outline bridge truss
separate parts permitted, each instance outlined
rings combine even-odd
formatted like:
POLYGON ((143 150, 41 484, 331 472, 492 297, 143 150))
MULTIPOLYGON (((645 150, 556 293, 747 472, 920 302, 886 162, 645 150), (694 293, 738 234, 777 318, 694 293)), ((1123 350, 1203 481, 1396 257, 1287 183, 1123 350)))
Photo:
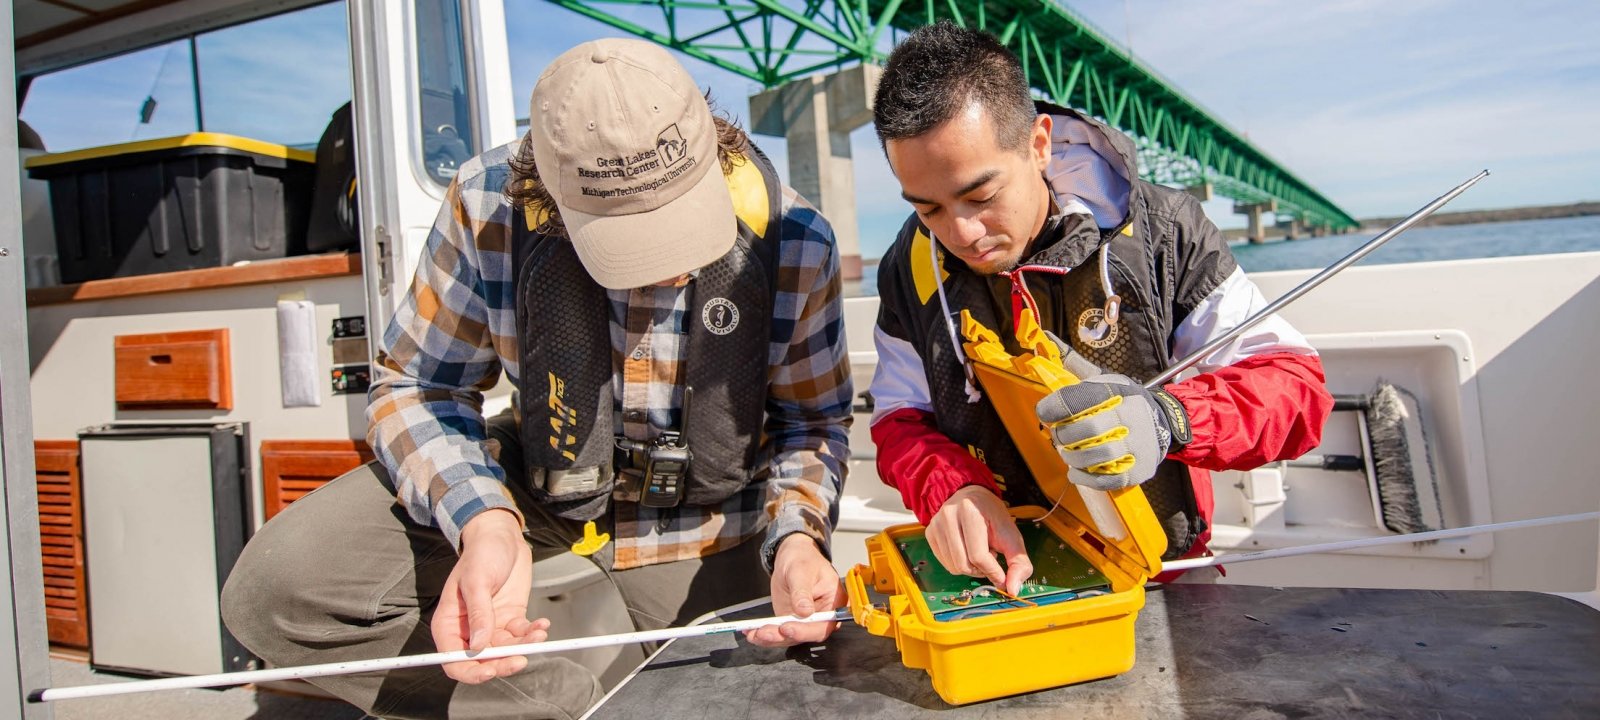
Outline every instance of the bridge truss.
POLYGON ((551 3, 667 47, 772 88, 798 78, 860 62, 882 63, 898 34, 943 19, 992 32, 1021 59, 1031 86, 1040 97, 1086 112, 1129 134, 1138 143, 1141 176, 1153 182, 1182 186, 1210 183, 1218 194, 1244 204, 1276 201, 1278 219, 1295 219, 1309 226, 1337 229, 1357 226, 1356 220, 1108 38, 1085 19, 1053 0, 546 0, 551 3))

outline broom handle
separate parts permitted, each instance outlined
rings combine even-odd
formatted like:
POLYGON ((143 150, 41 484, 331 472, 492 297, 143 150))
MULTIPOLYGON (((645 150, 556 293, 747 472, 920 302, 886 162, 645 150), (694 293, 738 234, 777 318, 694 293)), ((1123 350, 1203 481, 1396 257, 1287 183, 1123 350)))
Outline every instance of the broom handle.
POLYGON ((491 647, 478 652, 457 651, 249 671, 48 689, 30 694, 30 702, 39 702, 130 694, 162 690, 200 688, 341 675, 427 666, 470 660, 482 660, 593 648, 614 645, 652 642, 740 631, 789 622, 838 622, 851 620, 851 610, 847 609, 819 612, 804 618, 781 616, 610 635, 491 647))
POLYGON ((1148 390, 1160 387, 1274 313, 1321 284, 1330 277, 1369 254, 1380 246, 1434 212, 1489 174, 1489 170, 1484 170, 1423 207, 1269 304, 1261 310, 1227 332, 1186 356, 1164 372, 1144 384, 1148 390))
POLYGON ((1162 571, 1187 570, 1221 564, 1231 564, 1299 555, 1328 553, 1386 545, 1447 539, 1499 531, 1600 519, 1600 511, 1591 512, 1416 533, 1357 539, 1303 546, 1180 560, 1162 563, 1162 571))

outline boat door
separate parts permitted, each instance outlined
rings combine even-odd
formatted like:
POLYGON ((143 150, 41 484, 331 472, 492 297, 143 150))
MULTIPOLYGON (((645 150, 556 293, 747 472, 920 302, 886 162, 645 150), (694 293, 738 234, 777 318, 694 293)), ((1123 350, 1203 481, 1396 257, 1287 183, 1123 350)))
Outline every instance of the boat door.
POLYGON ((358 150, 358 193, 370 326, 378 330, 368 334, 374 344, 409 284, 446 190, 460 164, 479 152, 514 139, 515 123, 502 3, 491 0, 415 0, 399 3, 376 0, 348 0, 356 139, 358 150))

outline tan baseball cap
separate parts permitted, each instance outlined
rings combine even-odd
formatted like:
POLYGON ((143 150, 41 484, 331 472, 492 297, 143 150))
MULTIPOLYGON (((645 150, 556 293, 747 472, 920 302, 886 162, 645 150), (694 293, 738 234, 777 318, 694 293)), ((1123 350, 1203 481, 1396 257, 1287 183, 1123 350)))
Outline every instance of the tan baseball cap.
POLYGON ((604 39, 583 43, 557 57, 541 75, 532 93, 529 134, 540 177, 556 204, 580 260, 598 284, 613 289, 641 287, 668 280, 716 261, 732 249, 737 235, 736 215, 717 157, 716 129, 706 100, 685 69, 664 48, 648 42, 629 39, 604 39))

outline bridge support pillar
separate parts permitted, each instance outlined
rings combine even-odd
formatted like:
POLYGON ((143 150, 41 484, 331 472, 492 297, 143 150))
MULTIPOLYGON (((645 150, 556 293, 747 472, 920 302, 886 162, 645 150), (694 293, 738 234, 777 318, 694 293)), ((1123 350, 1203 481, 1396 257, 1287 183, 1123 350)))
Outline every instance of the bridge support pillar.
POLYGON ((788 150, 789 184, 829 218, 838 244, 843 279, 854 280, 863 276, 855 199, 849 132, 872 121, 872 99, 882 68, 867 63, 827 75, 809 76, 749 97, 751 129, 757 134, 785 136, 788 150))
POLYGON ((1257 244, 1264 243, 1266 239, 1265 229, 1262 223, 1262 214, 1268 212, 1277 212, 1276 200, 1268 200, 1264 202, 1244 204, 1235 203, 1234 212, 1238 214, 1246 214, 1248 221, 1248 229, 1247 236, 1250 242, 1257 244))
POLYGON ((1304 234, 1304 222, 1299 218, 1291 218, 1278 223, 1278 229, 1284 232, 1284 240, 1293 240, 1297 239, 1304 234))
POLYGON ((1207 182, 1204 182, 1186 187, 1185 191, 1202 203, 1211 201, 1214 196, 1212 183, 1207 182))

